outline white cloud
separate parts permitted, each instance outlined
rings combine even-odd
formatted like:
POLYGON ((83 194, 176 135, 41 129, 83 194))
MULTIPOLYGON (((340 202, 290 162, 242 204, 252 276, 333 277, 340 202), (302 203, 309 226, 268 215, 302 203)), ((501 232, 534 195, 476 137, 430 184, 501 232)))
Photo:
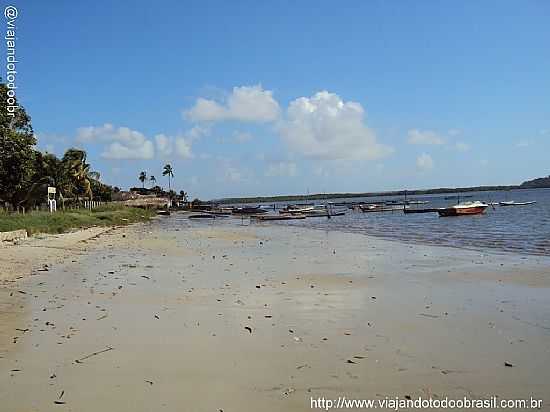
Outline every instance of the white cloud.
POLYGON ((179 137, 174 140, 176 141, 175 142, 176 152, 179 157, 183 159, 188 159, 193 157, 191 149, 191 143, 183 137, 179 137))
POLYGON ((453 137, 458 135, 462 133, 461 132, 459 129, 451 129, 446 133, 450 136, 454 136, 453 137))
POLYGON ((116 127, 111 124, 107 123, 102 126, 95 126, 79 128, 77 131, 76 141, 80 143, 107 143, 101 156, 108 159, 151 159, 155 157, 155 153, 164 158, 168 158, 175 154, 183 159, 187 159, 192 157, 191 145, 193 141, 209 133, 209 129, 196 126, 187 131, 184 135, 174 137, 163 134, 156 134, 153 139, 148 139, 145 135, 138 131, 132 130, 126 127, 116 127))
POLYGON ((119 142, 114 142, 108 145, 106 149, 102 152, 101 156, 107 159, 152 159, 154 156, 154 148, 152 142, 147 140, 139 144, 131 145, 126 145, 119 142))
POLYGON ((441 145, 445 143, 445 139, 439 135, 435 132, 427 130, 423 131, 417 129, 413 129, 408 131, 408 144, 425 145, 441 145))
POLYGON ((126 127, 120 127, 116 128, 111 124, 107 123, 102 126, 94 126, 78 128, 76 140, 81 143, 94 142, 110 142, 100 156, 109 159, 150 159, 154 157, 154 147, 152 142, 145 137, 142 133, 130 129, 126 127))
POLYGON ((211 122, 229 120, 235 120, 249 122, 258 122, 262 123, 274 121, 279 117, 280 110, 279 105, 272 95, 272 91, 264 90, 261 85, 250 86, 234 87, 232 92, 228 97, 225 102, 216 102, 218 101, 202 98, 198 98, 192 108, 184 112, 184 116, 190 120, 200 122, 211 122))
POLYGON ((434 164, 432 157, 429 154, 423 153, 417 158, 416 163, 417 168, 422 171, 428 171, 434 168, 434 164))
POLYGON ((377 159, 388 155, 394 152, 392 148, 377 142, 374 132, 367 127, 364 122, 364 111, 361 105, 355 102, 344 102, 338 95, 324 91, 320 91, 310 98, 301 97, 291 102, 288 108, 286 119, 278 126, 281 136, 291 149, 307 157, 322 159, 377 159))
POLYGON ((470 150, 470 145, 464 142, 460 142, 460 141, 455 143, 455 149, 462 152, 466 152, 470 150))
POLYGON ((170 156, 172 153, 173 149, 173 145, 172 138, 169 137, 163 134, 159 134, 155 136, 155 140, 157 151, 161 156, 165 158, 170 156))
POLYGON ((266 171, 265 175, 271 177, 277 176, 282 177, 291 177, 296 176, 297 172, 297 167, 295 163, 291 162, 278 162, 269 164, 268 168, 266 171))

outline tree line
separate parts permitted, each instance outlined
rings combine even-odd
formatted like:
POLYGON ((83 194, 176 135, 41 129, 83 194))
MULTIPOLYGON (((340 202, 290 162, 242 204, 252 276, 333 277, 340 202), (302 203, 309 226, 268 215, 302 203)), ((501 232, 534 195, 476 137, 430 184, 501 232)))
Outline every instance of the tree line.
MULTIPOLYGON (((7 204, 15 209, 32 207, 45 201, 48 186, 54 186, 57 190, 56 197, 62 201, 77 201, 81 199, 100 200, 104 201, 110 200, 114 189, 110 186, 100 182, 100 175, 97 171, 93 171, 87 160, 87 155, 84 150, 73 148, 68 149, 61 158, 49 153, 43 153, 36 149, 36 139, 31 123, 31 119, 23 107, 16 103, 17 107, 13 116, 7 114, 7 102, 3 98, 0 102, 0 204, 7 204)), ((0 83, 0 95, 6 96, 7 88, 5 84, 0 83)))

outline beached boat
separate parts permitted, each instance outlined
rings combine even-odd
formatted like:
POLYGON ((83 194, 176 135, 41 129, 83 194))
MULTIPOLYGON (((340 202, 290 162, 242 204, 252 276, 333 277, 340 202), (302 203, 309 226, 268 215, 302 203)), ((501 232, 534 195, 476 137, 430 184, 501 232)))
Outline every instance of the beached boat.
POLYGON ((260 208, 262 207, 256 206, 258 207, 242 207, 234 208, 232 212, 234 214, 246 215, 259 214, 267 213, 267 210, 260 208))
POLYGON ((451 216, 474 215, 483 213, 489 205, 476 200, 475 202, 467 202, 458 204, 454 206, 445 208, 441 208, 437 210, 440 216, 444 217, 451 216))
POLYGON ((501 207, 502 206, 520 206, 531 205, 536 203, 536 201, 519 202, 511 201, 504 201, 499 203, 501 207))
POLYGON ((304 219, 307 217, 304 215, 291 214, 285 215, 273 215, 269 214, 271 215, 252 215, 251 218, 254 219, 262 221, 274 221, 289 220, 293 220, 304 219))
POLYGON ((166 216, 170 216, 170 211, 168 210, 157 210, 157 215, 166 216))
POLYGON ((216 218, 216 216, 212 214, 206 213, 201 213, 199 214, 194 214, 187 217, 190 219, 212 219, 216 218))

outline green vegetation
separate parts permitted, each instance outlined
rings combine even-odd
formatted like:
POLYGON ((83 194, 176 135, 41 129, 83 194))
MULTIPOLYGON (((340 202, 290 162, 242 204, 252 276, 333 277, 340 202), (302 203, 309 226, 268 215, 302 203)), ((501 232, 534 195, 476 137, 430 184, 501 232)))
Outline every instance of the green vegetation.
POLYGON ((0 231, 9 231, 22 229, 26 229, 29 234, 40 233, 62 233, 74 229, 88 228, 94 226, 100 226, 123 225, 148 220, 154 215, 154 211, 145 209, 121 206, 108 206, 91 210, 85 209, 79 209, 63 211, 58 211, 57 213, 41 212, 31 212, 24 214, 11 214, 0 212, 0 231))
MULTIPOLYGON (((522 189, 538 187, 550 187, 550 177, 542 179, 548 181, 547 186, 531 186, 523 184, 520 186, 515 185, 499 186, 486 186, 470 187, 448 188, 442 188, 418 190, 402 190, 398 191, 378 192, 350 193, 323 193, 307 195, 284 195, 276 196, 254 197, 230 198, 221 199, 217 202, 224 204, 245 203, 278 202, 297 201, 307 201, 333 199, 345 199, 363 197, 398 196, 413 195, 425 195, 462 193, 484 191, 496 191, 503 190, 522 189)), ((541 180, 536 178, 533 182, 541 180)))
POLYGON ((168 176, 169 188, 169 193, 171 190, 171 178, 175 177, 174 176, 172 167, 170 164, 166 164, 164 167, 163 172, 163 176, 168 176))
MULTIPOLYGON (((7 202, 14 210, 23 207, 28 208, 46 202, 47 186, 56 186, 56 198, 61 201, 61 207, 67 201, 77 203, 83 198, 106 201, 111 200, 113 189, 101 182, 99 173, 91 170, 91 165, 87 163, 87 156, 85 151, 73 148, 67 150, 61 159, 52 154, 39 152, 36 148, 36 140, 29 116, 23 107, 15 103, 17 107, 14 116, 9 116, 6 107, 6 100, 2 99, 0 103, 0 206, 7 202)), ((5 84, 0 83, 0 95, 6 95, 7 89, 5 84)))
POLYGON ((529 181, 523 182, 520 187, 521 188, 527 188, 525 189, 534 188, 550 188, 550 176, 547 177, 534 179, 529 181))

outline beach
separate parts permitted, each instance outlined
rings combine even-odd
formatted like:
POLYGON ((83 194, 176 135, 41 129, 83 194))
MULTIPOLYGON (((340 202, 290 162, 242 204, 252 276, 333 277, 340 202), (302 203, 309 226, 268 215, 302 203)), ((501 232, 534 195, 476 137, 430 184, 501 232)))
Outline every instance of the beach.
POLYGON ((90 229, 88 234, 50 236, 0 248, 0 403, 2 411, 162 411, 311 411, 311 399, 328 398, 372 399, 401 398, 542 399, 542 410, 550 410, 550 257, 488 252, 384 240, 366 235, 280 225, 188 222, 173 216, 126 227, 90 229))

